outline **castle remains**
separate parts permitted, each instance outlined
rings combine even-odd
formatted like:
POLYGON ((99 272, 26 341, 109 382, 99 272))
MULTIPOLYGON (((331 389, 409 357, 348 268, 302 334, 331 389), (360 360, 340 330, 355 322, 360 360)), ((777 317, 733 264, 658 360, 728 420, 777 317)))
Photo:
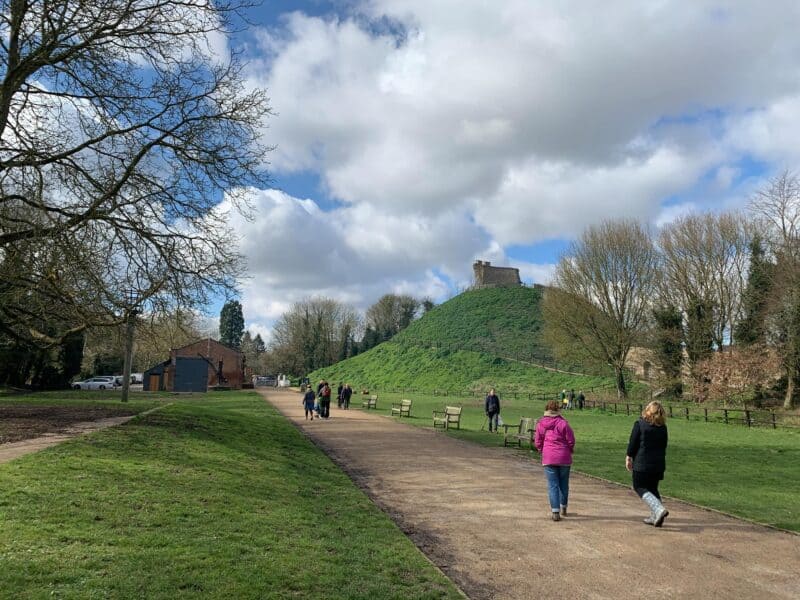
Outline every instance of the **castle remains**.
POLYGON ((473 264, 474 278, 474 288, 499 287, 510 287, 521 286, 521 281, 518 268, 502 267, 491 266, 490 261, 484 261, 478 260, 473 264))

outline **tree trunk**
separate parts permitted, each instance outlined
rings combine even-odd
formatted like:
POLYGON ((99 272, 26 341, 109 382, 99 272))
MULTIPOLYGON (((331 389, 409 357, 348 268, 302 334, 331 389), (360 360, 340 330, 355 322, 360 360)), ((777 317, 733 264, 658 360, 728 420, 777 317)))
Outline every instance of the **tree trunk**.
POLYGON ((615 373, 616 383, 618 398, 627 398, 627 392, 624 374, 622 367, 615 366, 615 373))
POLYGON ((796 385, 795 381, 796 375, 796 369, 788 366, 786 370, 787 378, 787 385, 783 407, 786 409, 792 409, 794 406, 796 391, 796 385))

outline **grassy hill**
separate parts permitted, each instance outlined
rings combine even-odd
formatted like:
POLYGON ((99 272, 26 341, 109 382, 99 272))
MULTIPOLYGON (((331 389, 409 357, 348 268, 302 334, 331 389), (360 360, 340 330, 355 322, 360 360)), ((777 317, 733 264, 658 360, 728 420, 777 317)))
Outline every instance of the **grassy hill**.
POLYGON ((483 391, 492 386, 502 388, 503 392, 551 392, 563 388, 588 389, 594 386, 612 385, 612 380, 604 376, 577 376, 544 369, 532 364, 548 360, 540 341, 542 323, 540 312, 541 289, 520 287, 516 288, 496 288, 467 291, 434 308, 392 339, 362 354, 310 374, 313 381, 324 378, 332 382, 347 381, 355 387, 383 389, 413 388, 418 390, 483 391))
POLYGON ((495 355, 525 358, 532 356, 549 358, 549 353, 542 347, 540 339, 542 324, 540 305, 543 290, 538 288, 518 287, 514 288, 492 288, 467 291, 434 308, 397 335, 392 341, 406 345, 480 351, 495 355))

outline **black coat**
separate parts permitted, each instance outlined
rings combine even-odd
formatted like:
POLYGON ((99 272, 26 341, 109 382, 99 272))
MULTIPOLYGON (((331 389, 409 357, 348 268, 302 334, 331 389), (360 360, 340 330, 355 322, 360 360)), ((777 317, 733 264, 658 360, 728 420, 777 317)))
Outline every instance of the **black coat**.
POLYGON ((498 396, 495 394, 491 394, 486 396, 485 403, 485 412, 489 414, 500 413, 500 402, 498 396))
POLYGON ((668 434, 666 425, 659 426, 651 425, 641 417, 633 426, 627 450, 627 455, 633 457, 633 471, 656 474, 665 472, 665 460, 668 441, 668 434))

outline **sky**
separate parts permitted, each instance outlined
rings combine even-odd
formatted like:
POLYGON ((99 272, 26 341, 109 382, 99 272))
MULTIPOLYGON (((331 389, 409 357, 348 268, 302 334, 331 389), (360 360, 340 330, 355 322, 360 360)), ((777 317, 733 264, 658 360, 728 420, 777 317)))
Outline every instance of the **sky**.
POLYGON ((441 302, 469 286, 475 259, 519 268, 524 282, 546 283, 560 255, 584 227, 612 218, 638 218, 658 227, 685 213, 743 208, 755 191, 781 170, 800 167, 800 4, 795 0, 763 2, 519 0, 308 0, 300 2, 266 1, 248 12, 251 24, 224 42, 247 59, 247 86, 267 88, 275 114, 267 120, 262 139, 276 149, 265 157, 275 187, 254 191, 255 218, 232 217, 251 276, 242 284, 241 299, 248 328, 268 340, 273 322, 296 301, 313 296, 328 296, 364 309, 386 292, 407 293, 441 302))

